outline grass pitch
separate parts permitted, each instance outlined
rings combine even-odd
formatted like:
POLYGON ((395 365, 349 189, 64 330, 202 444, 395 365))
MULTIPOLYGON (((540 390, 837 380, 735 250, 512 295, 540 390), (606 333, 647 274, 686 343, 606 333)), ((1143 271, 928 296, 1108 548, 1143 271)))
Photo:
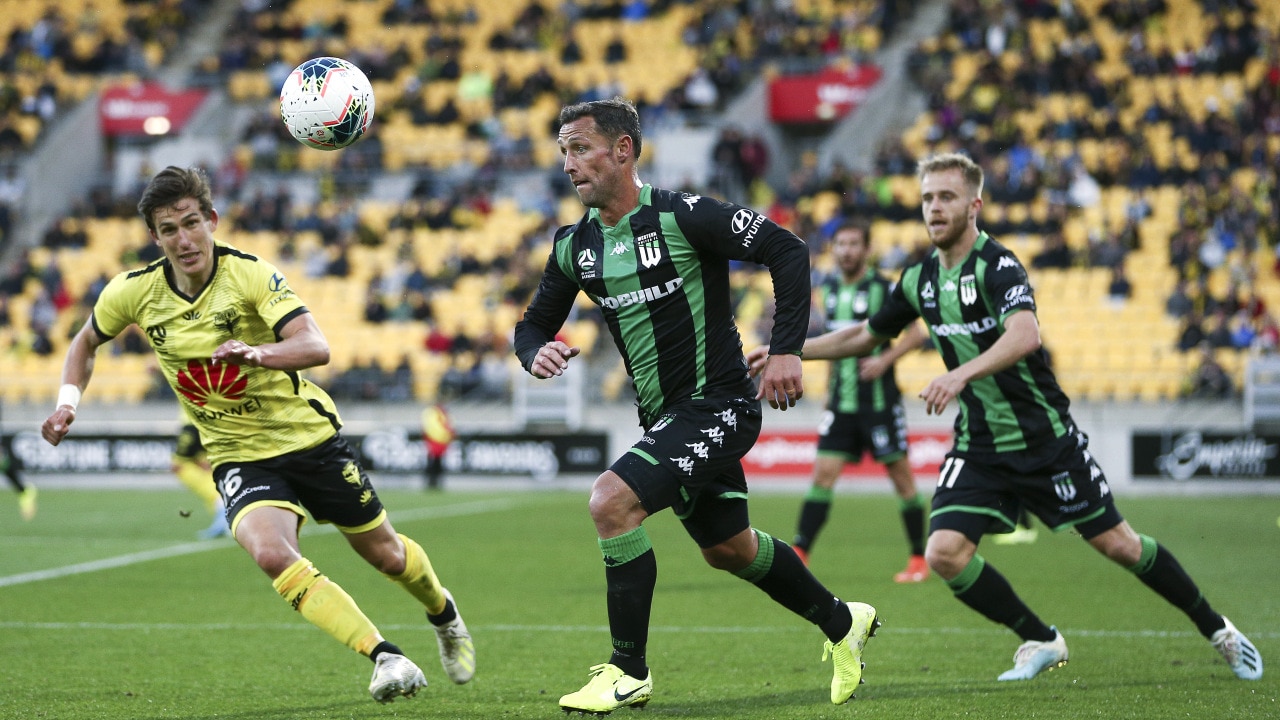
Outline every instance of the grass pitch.
MULTIPOLYGON (((366 694, 371 665, 305 622, 273 593, 268 580, 230 540, 195 541, 206 520, 199 508, 186 520, 177 512, 194 504, 184 491, 45 490, 37 519, 24 524, 11 502, 0 506, 0 718, 84 720, 363 718, 558 718, 558 696, 582 686, 590 666, 609 657, 602 568, 582 491, 382 493, 397 529, 419 540, 456 598, 477 642, 478 672, 472 684, 454 687, 439 668, 433 636, 412 599, 359 560, 338 534, 308 522, 302 541, 304 554, 352 595, 378 627, 421 665, 431 684, 415 698, 379 706, 366 694)), ((1251 637, 1270 666, 1261 682, 1239 681, 1188 621, 1123 570, 1102 559, 1076 536, 1042 533, 1035 545, 981 548, 1044 619, 1062 629, 1071 650, 1071 664, 1026 683, 997 683, 995 677, 1010 666, 1018 638, 962 606, 936 576, 921 585, 898 586, 890 580, 906 559, 895 499, 889 496, 840 495, 813 557, 813 571, 842 597, 873 603, 885 624, 866 651, 866 684, 848 706, 829 705, 830 664, 819 663, 823 639, 817 630, 773 604, 762 592, 730 575, 708 569, 669 511, 646 522, 658 555, 659 577, 649 649, 656 695, 645 711, 621 710, 613 717, 771 720, 841 718, 1280 718, 1280 508, 1269 498, 1120 498, 1120 509, 1136 527, 1172 549, 1214 604, 1251 637)), ((798 496, 759 495, 752 500, 754 525, 789 540, 799 505, 798 496)))

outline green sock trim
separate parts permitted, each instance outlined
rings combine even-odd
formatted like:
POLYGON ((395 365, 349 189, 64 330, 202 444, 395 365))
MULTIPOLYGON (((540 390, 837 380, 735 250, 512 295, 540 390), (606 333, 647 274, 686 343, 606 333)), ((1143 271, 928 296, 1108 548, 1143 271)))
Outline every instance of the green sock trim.
POLYGON ((652 549, 651 541, 644 527, 640 526, 635 529, 617 537, 606 539, 597 539, 605 564, 609 566, 620 565, 635 559, 652 549))
POLYGON ((772 566, 775 552, 773 538, 768 534, 753 528, 753 532, 756 534, 759 546, 757 556, 749 566, 734 572, 735 575, 749 582, 755 583, 767 575, 772 566))
POLYGON ((912 509, 923 509, 923 503, 919 495, 917 495, 908 500, 904 500, 900 498, 899 507, 900 511, 904 511, 912 509))
POLYGON ((969 564, 963 569, 961 573, 954 578, 946 582, 955 595, 960 595, 967 591, 977 579, 985 566, 985 559, 981 556, 975 553, 969 564))
POLYGON ((804 498, 805 502, 816 502, 830 504, 833 502, 834 494, 834 488, 825 488, 815 485, 810 487, 804 498))
POLYGON ((1128 569, 1136 575, 1142 575, 1148 572, 1151 568, 1153 564, 1158 550, 1158 546, 1156 540, 1143 534, 1139 534, 1139 538, 1141 543, 1141 554, 1137 563, 1128 569))

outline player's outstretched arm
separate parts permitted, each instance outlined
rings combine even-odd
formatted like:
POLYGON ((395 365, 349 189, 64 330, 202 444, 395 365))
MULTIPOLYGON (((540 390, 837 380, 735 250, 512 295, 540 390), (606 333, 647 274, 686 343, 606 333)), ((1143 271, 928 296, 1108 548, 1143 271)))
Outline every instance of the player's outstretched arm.
POLYGON ((927 334, 921 329, 918 322, 913 322, 895 343, 878 355, 868 356, 861 359, 858 364, 859 378, 864 381, 874 380, 880 377, 899 359, 908 353, 921 347, 927 338, 927 334))
POLYGON ((52 445, 57 446, 67 434, 76 416, 76 410, 81 394, 87 387, 92 376, 96 351, 103 341, 94 329, 92 316, 84 325, 71 341, 65 359, 61 378, 62 386, 59 392, 57 406, 52 414, 42 424, 41 433, 43 438, 52 445))
POLYGON ((289 371, 325 365, 330 361, 330 351, 326 338, 310 313, 303 313, 290 320, 280 331, 281 338, 278 342, 252 346, 236 339, 226 341, 213 352, 211 358, 214 362, 289 371))
POLYGON ((1029 311, 1018 311, 1004 319, 1005 331, 994 344, 976 357, 932 381, 918 396, 926 402, 926 414, 941 414, 949 403, 957 397, 970 382, 987 377, 1012 366, 1041 346, 1038 323, 1035 314, 1029 311))

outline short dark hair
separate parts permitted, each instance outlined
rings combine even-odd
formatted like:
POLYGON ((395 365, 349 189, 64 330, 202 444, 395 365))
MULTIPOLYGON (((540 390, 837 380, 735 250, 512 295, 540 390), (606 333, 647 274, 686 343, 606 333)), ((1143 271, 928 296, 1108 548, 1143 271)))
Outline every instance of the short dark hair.
POLYGON ((193 198, 199 203, 200 211, 206 219, 211 217, 213 212, 212 191, 205 173, 199 168, 193 167, 184 169, 174 166, 168 166, 153 177, 144 190, 137 208, 151 231, 155 232, 154 213, 157 209, 170 206, 186 198, 193 198))
POLYGON ((871 224, 866 218, 854 218, 844 220, 837 226, 831 234, 832 240, 842 231, 849 230, 860 231, 865 245, 870 246, 871 236, 871 224))
POLYGON ((611 99, 583 102, 563 107, 559 116, 560 126, 585 117, 593 117, 601 133, 612 142, 624 135, 631 137, 634 148, 634 156, 637 160, 641 155, 642 137, 639 114, 631 102, 621 97, 615 97, 611 99))

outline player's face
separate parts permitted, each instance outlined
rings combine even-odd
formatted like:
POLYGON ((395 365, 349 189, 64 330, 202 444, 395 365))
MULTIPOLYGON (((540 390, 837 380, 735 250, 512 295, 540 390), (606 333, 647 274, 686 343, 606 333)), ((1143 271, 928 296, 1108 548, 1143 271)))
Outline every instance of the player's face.
POLYGON ((964 181, 962 172, 958 169, 950 169, 925 174, 921 181, 921 191, 923 218, 932 243, 939 248, 945 250, 951 247, 964 235, 971 225, 976 226, 976 218, 982 202, 964 181))
POLYGON ((568 174, 583 205, 594 208, 605 208, 618 196, 620 188, 628 178, 626 168, 622 163, 625 153, 619 146, 620 141, 611 143, 599 130, 594 117, 583 117, 565 124, 560 128, 557 140, 564 158, 563 171, 568 174))
POLYGON ((838 231, 833 238, 832 245, 833 258, 842 273, 849 274, 860 273, 864 267, 868 249, 865 234, 861 229, 846 228, 838 231))
POLYGON ((176 272, 199 284, 206 280, 212 272, 214 246, 213 235, 218 219, 217 211, 213 210, 207 219, 201 212, 198 201, 193 198, 185 198, 172 205, 158 208, 153 213, 154 230, 151 234, 164 253, 176 272))

